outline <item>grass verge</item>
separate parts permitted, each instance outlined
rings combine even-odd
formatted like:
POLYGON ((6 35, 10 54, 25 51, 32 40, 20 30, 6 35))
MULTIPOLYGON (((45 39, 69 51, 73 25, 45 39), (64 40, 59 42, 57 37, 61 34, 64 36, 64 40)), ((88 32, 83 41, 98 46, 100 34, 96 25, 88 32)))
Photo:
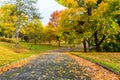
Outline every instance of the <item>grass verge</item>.
POLYGON ((20 44, 20 48, 16 48, 15 49, 14 44, 10 43, 0 42, 0 67, 11 63, 14 62, 18 61, 25 58, 29 57, 33 55, 40 54, 38 53, 44 52, 49 50, 53 50, 59 48, 54 46, 40 45, 32 45, 29 43, 21 42, 20 44))
POLYGON ((89 53, 75 52, 71 52, 72 54, 80 57, 88 60, 103 66, 106 68, 107 68, 112 71, 113 71, 118 74, 120 74, 120 53, 89 53))

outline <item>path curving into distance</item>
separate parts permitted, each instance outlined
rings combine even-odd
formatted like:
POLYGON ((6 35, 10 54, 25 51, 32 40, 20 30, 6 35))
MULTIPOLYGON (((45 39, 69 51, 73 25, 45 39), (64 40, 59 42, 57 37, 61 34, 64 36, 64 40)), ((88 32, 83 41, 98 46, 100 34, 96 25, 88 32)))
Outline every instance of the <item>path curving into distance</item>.
POLYGON ((40 56, 34 60, 33 60, 29 63, 22 67, 13 69, 9 71, 5 72, 4 73, 0 75, 0 80, 91 80, 89 76, 82 71, 82 67, 79 66, 75 60, 74 60, 66 54, 63 52, 59 51, 56 51, 52 52, 48 52, 47 54, 40 56))

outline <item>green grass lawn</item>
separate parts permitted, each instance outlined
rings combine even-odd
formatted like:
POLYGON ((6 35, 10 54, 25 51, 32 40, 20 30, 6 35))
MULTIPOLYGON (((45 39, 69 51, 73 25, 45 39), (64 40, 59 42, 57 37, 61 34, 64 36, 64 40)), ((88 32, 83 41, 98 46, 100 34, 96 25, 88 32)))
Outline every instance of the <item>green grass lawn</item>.
POLYGON ((72 52, 72 54, 76 55, 82 58, 84 58, 91 61, 99 64, 109 68, 115 72, 120 74, 120 53, 94 53, 96 52, 92 53, 88 53, 76 52, 72 52))
POLYGON ((38 54, 42 52, 46 52, 45 51, 57 49, 58 47, 53 46, 41 45, 32 45, 29 43, 21 42, 20 44, 20 48, 16 48, 15 49, 14 44, 10 43, 0 42, 0 66, 5 66, 3 65, 9 64, 13 62, 15 62, 22 59, 29 57, 33 55, 38 54))

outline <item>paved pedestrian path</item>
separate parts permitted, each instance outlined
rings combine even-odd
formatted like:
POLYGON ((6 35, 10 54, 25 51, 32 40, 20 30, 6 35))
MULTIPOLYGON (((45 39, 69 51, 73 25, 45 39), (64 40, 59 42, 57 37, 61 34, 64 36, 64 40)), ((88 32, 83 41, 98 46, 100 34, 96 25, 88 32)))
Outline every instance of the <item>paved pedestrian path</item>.
POLYGON ((82 71, 82 67, 79 66, 75 60, 74 60, 63 52, 57 51, 53 51, 55 52, 49 52, 46 54, 39 57, 22 67, 13 69, 4 73, 0 75, 0 80, 92 80, 82 71))

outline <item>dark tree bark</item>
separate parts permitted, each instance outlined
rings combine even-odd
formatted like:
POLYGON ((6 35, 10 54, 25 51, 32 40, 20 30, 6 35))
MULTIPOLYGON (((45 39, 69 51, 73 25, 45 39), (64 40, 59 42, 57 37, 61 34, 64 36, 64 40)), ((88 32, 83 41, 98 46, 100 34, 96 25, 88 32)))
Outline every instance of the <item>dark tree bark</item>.
POLYGON ((35 33, 35 41, 34 42, 36 46, 37 43, 37 35, 35 33))
POLYGON ((96 47, 96 51, 99 52, 101 52, 101 50, 100 46, 103 42, 105 38, 105 34, 100 41, 101 42, 99 42, 97 34, 98 34, 97 30, 94 34, 94 38, 96 47))
POLYGON ((99 44, 100 46, 102 44, 105 38, 105 35, 104 35, 101 40, 99 44))
POLYGON ((100 46, 98 42, 97 31, 94 33, 94 37, 96 50, 98 52, 102 51, 100 49, 100 46))
POLYGON ((84 52, 87 52, 86 40, 84 38, 83 44, 84 48, 84 52))

